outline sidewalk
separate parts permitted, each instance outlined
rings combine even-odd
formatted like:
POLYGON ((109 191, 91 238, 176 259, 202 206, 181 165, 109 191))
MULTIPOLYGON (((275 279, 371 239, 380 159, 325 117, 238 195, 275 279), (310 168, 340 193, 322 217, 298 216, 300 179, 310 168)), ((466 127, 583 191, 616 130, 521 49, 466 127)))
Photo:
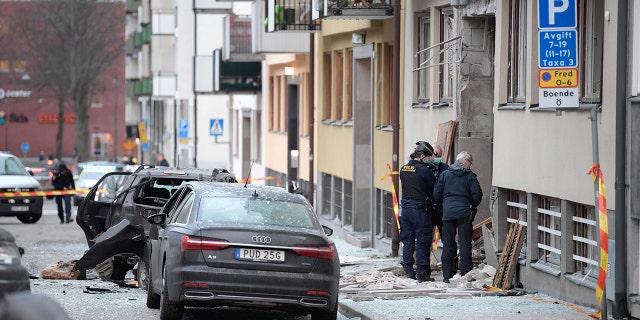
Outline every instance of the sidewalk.
MULTIPOLYGON (((578 306, 538 293, 530 293, 518 296, 498 296, 493 292, 472 288, 473 285, 481 287, 481 283, 466 282, 463 277, 456 283, 447 284, 442 282, 442 272, 434 272, 432 275, 437 281, 422 283, 403 277, 400 265, 401 257, 390 257, 386 254, 370 248, 358 248, 337 237, 331 237, 337 245, 341 263, 341 290, 339 298, 339 312, 349 319, 374 320, 414 320, 439 319, 592 319, 589 314, 596 313, 595 309, 578 306), (358 290, 373 292, 385 292, 369 297, 352 293, 358 290), (442 292, 435 295, 429 292, 442 292)), ((485 280, 491 282, 492 278, 485 280)))

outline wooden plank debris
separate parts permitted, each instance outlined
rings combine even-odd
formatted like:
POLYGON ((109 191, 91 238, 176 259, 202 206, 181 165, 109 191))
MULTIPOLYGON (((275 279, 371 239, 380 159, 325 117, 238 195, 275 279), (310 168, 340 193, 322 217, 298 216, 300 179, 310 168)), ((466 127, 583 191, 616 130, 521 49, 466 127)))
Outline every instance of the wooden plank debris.
POLYGON ((526 233, 526 227, 518 223, 514 223, 510 227, 504 247, 499 259, 497 268, 496 269, 496 274, 493 280, 493 286, 505 290, 510 289, 513 278, 515 275, 516 268, 518 263, 518 259, 526 233))

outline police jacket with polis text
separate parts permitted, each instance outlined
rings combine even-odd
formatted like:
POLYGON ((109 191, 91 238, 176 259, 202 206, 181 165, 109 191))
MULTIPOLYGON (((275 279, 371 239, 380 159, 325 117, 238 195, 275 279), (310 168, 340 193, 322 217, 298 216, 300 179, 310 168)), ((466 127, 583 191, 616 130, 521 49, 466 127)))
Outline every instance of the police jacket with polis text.
POLYGON ((454 163, 449 169, 443 172, 438 179, 434 187, 433 192, 434 200, 442 202, 443 210, 443 220, 455 220, 467 217, 471 214, 471 208, 479 205, 482 199, 483 194, 476 175, 470 169, 459 163, 454 163))
POLYGON ((412 159, 406 164, 401 167, 399 176, 402 184, 402 194, 401 207, 406 208, 425 208, 425 201, 432 193, 435 181, 435 177, 432 171, 423 163, 421 161, 412 159))

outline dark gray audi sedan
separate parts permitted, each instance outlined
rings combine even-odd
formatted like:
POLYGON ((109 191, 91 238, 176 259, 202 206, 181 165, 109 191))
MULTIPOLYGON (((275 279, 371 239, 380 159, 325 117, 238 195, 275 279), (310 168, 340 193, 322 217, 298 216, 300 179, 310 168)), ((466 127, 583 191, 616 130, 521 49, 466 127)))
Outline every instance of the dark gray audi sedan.
POLYGON ((147 307, 161 308, 160 319, 181 319, 185 306, 234 306, 277 309, 298 315, 311 314, 313 320, 336 319, 340 271, 339 257, 335 245, 328 237, 332 230, 320 225, 313 208, 303 196, 290 193, 282 188, 264 186, 194 181, 186 184, 174 194, 160 212, 148 218, 158 228, 150 230, 147 252, 150 256, 150 277, 147 290, 147 307))

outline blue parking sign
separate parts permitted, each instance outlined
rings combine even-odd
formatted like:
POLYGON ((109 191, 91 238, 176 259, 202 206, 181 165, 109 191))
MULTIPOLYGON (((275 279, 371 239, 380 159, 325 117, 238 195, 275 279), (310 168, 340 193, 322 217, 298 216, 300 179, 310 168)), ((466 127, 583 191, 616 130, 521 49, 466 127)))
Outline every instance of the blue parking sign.
POLYGON ((26 153, 30 151, 30 144, 27 142, 25 142, 21 144, 21 149, 23 153, 26 153))
POLYGON ((577 28, 577 13, 576 0, 538 0, 538 27, 541 29, 570 28, 577 28))

